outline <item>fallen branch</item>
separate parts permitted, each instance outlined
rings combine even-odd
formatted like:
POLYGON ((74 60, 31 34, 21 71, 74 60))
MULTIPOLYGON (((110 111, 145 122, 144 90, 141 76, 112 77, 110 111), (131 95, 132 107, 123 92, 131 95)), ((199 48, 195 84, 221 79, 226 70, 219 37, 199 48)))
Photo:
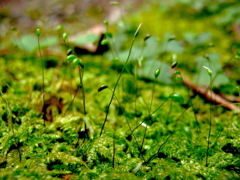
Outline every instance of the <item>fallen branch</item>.
POLYGON ((210 100, 212 100, 214 103, 219 104, 226 108, 230 110, 236 110, 240 111, 240 108, 234 104, 231 103, 222 97, 208 89, 208 88, 201 87, 193 84, 190 80, 182 75, 181 76, 183 79, 184 84, 188 86, 191 89, 197 93, 205 97, 205 99, 210 100))

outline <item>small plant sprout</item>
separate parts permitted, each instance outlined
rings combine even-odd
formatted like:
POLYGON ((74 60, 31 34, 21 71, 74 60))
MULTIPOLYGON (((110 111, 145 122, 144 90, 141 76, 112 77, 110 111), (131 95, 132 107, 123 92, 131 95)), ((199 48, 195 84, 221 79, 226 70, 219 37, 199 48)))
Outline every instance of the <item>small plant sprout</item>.
MULTIPOLYGON (((151 156, 150 157, 145 163, 146 164, 150 163, 153 158, 159 154, 162 147, 166 144, 169 139, 173 134, 172 132, 166 139, 159 147, 157 153, 156 153, 151 156)), ((179 103, 183 103, 184 100, 182 96, 178 94, 172 93, 174 94, 169 95, 168 99, 170 99, 174 101, 179 103)), ((183 114, 186 110, 184 110, 179 117, 176 122, 177 124, 177 121, 181 118, 183 114)), ((155 113, 159 108, 156 108, 158 109, 154 111, 151 115, 155 113)), ((160 105, 162 106, 167 100, 166 100, 160 105)))
POLYGON ((84 65, 82 60, 74 55, 70 54, 72 55, 67 56, 67 62, 73 61, 72 62, 72 66, 75 70, 76 67, 78 67, 79 77, 80 83, 79 88, 80 86, 82 90, 82 94, 83 98, 82 97, 83 103, 83 114, 85 115, 87 114, 86 109, 85 94, 83 82, 83 73, 84 65))
POLYGON ((208 159, 209 153, 210 143, 210 139, 212 124, 212 93, 211 91, 212 87, 212 70, 209 68, 205 66, 202 67, 206 69, 208 74, 210 78, 210 89, 209 91, 211 94, 210 95, 211 99, 210 100, 210 106, 209 110, 210 112, 209 116, 210 114, 209 121, 209 129, 207 141, 207 145, 206 158, 206 167, 208 167, 208 159))
POLYGON ((118 55, 115 44, 115 39, 114 39, 112 34, 113 33, 109 32, 109 22, 105 20, 104 22, 103 22, 106 27, 105 38, 101 41, 101 45, 108 45, 110 49, 114 60, 119 59, 118 56, 118 55))
POLYGON ((150 34, 146 34, 145 38, 143 40, 143 45, 142 46, 140 55, 138 59, 138 63, 139 67, 142 67, 142 63, 144 59, 143 55, 144 49, 146 45, 146 41, 152 36, 150 34))
MULTIPOLYGON (((44 78, 45 80, 44 75, 44 64, 41 52, 40 43, 40 39, 41 31, 40 29, 36 29, 36 34, 38 38, 38 47, 41 61, 42 75, 42 96, 41 94, 42 98, 42 107, 44 107, 45 103, 44 92, 45 94, 44 85, 44 78)), ((44 121, 44 126, 45 124, 45 119, 44 121)))
POLYGON ((120 25, 121 23, 121 26, 124 26, 124 22, 123 17, 122 9, 119 3, 120 2, 114 1, 112 2, 110 2, 110 4, 119 8, 119 13, 120 11, 119 15, 120 13, 120 18, 121 20, 119 24, 120 25))
POLYGON ((238 52, 236 53, 230 57, 228 61, 225 63, 223 67, 218 70, 212 78, 212 85, 213 83, 217 77, 220 73, 224 72, 224 71, 232 60, 234 59, 238 61, 240 61, 240 52, 238 52))
POLYGON ((123 73, 130 58, 130 57, 132 50, 132 49, 135 39, 136 38, 141 26, 141 24, 140 24, 137 29, 135 33, 134 34, 130 48, 127 59, 126 60, 123 67, 121 72, 115 84, 112 94, 112 96, 107 107, 106 115, 103 123, 102 126, 100 133, 100 138, 103 132, 104 128, 104 127, 108 117, 109 111, 113 98, 115 94, 116 89, 123 73))
MULTIPOLYGON (((146 121, 150 120, 151 116, 151 113, 153 98, 155 90, 155 86, 156 86, 157 79, 160 73, 160 68, 157 68, 154 73, 154 83, 152 91, 152 94, 149 107, 148 112, 148 120, 146 121)), ((139 150, 140 154, 138 155, 142 154, 142 149, 144 145, 144 141, 146 137, 147 130, 147 126, 145 126, 145 129, 142 141, 142 143, 140 151, 139 150)), ((143 123, 144 122, 140 123, 143 124, 143 123)))
MULTIPOLYGON (((79 75, 80 85, 79 85, 75 94, 67 110, 69 109, 73 102, 77 94, 78 89, 81 88, 82 92, 82 98, 83 110, 83 114, 85 115, 87 114, 86 107, 86 102, 84 86, 83 81, 83 73, 84 65, 82 60, 74 55, 70 54, 72 55, 67 56, 67 62, 73 61, 72 62, 72 66, 74 70, 77 66, 78 67, 78 71, 79 75)), ((85 128, 84 126, 86 136, 85 137, 88 137, 88 131, 86 121, 84 124, 85 128)), ((77 146, 80 139, 80 133, 81 135, 80 130, 81 129, 80 127, 78 134, 79 134, 77 142, 75 146, 77 146)), ((84 143, 85 139, 84 137, 84 141, 83 141, 84 143)))
MULTIPOLYGON (((144 37, 143 42, 139 58, 138 59, 138 63, 139 64, 135 65, 135 74, 134 72, 135 84, 136 90, 139 88, 137 88, 138 86, 137 80, 138 72, 138 67, 142 67, 142 64, 144 60, 144 56, 143 55, 144 49, 146 46, 146 42, 151 36, 150 34, 146 34, 145 39, 144 37)), ((137 119, 136 123, 138 124, 137 109, 137 92, 135 95, 135 114, 137 119)), ((155 72, 155 79, 157 75, 158 76, 157 74, 161 72, 160 71, 160 69, 156 71, 159 71, 159 72, 155 72)))
MULTIPOLYGON (((174 69, 178 64, 176 60, 177 58, 176 54, 173 54, 172 57, 173 62, 171 66, 172 69, 174 69)), ((169 118, 172 108, 173 99, 169 98, 171 99, 170 106, 167 117, 166 122, 167 125, 168 123, 169 118)), ((177 77, 178 77, 177 74, 174 73, 173 76, 174 80, 173 89, 173 95, 175 93, 175 89, 177 77)))
MULTIPOLYGON (((117 129, 117 122, 114 122, 114 126, 113 139, 113 157, 112 166, 114 169, 115 155, 115 136, 117 129)), ((124 115, 128 126, 131 132, 131 135, 133 135, 135 141, 139 149, 140 149, 140 147, 137 141, 137 139, 133 132, 134 132, 135 128, 133 131, 132 129, 129 122, 128 118, 124 115)), ((106 89, 109 89, 113 94, 113 90, 106 85, 102 85, 98 88, 98 92, 100 92, 106 89)), ((124 109, 123 109, 121 104, 116 95, 114 95, 114 96, 117 101, 122 112, 124 112, 124 109)), ((145 163, 145 159, 143 155, 142 156, 142 157, 145 163)))

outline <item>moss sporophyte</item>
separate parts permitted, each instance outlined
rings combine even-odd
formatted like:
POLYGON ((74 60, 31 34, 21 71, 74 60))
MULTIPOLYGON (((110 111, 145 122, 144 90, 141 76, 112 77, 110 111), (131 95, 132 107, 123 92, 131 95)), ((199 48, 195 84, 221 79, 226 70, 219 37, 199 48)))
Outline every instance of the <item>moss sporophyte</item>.
MULTIPOLYGON (((65 17, 63 23, 51 30, 47 19, 41 17, 36 24, 41 25, 44 21, 44 28, 35 29, 33 34, 13 28, 8 31, 8 27, 17 21, 8 19, 8 13, 4 13, 3 22, 12 24, 1 29, 0 54, 1 79, 0 88, 0 179, 139 179, 240 179, 239 160, 239 113, 235 111, 239 106, 239 67, 240 53, 236 37, 238 6, 240 2, 231 3, 226 6, 226 2, 215 2, 213 9, 206 1, 201 1, 203 8, 196 9, 196 4, 178 3, 159 7, 147 1, 151 11, 145 10, 134 18, 133 14, 126 16, 124 7, 117 2, 111 4, 120 11, 121 20, 116 24, 109 20, 103 22, 105 30, 100 36, 89 36, 88 31, 81 37, 72 33, 74 27, 82 26, 82 24, 72 22, 79 7, 67 8, 74 16, 65 17), (97 54, 87 50, 89 43, 97 48, 97 54), (140 19, 145 23, 136 26, 140 19), (173 10, 180 13, 172 16, 173 10), (103 52, 101 47, 108 47, 103 52), (232 14, 226 18, 226 14, 232 14), (229 36, 230 30, 233 36, 229 36)), ((29 12, 31 19, 36 15, 29 12)))

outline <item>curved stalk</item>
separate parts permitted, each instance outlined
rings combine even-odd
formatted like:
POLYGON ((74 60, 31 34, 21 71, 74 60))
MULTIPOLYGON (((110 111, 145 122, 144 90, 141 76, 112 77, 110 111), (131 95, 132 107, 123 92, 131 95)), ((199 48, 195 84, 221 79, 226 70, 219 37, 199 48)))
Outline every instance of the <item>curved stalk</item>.
POLYGON ((128 55, 127 60, 125 62, 121 72, 115 84, 111 98, 107 107, 106 115, 100 132, 100 138, 102 134, 104 129, 105 124, 107 120, 111 104, 114 97, 115 92, 118 84, 125 69, 128 62, 129 61, 132 50, 133 45, 136 37, 138 33, 141 26, 141 24, 140 24, 137 29, 133 37, 132 41, 128 55))

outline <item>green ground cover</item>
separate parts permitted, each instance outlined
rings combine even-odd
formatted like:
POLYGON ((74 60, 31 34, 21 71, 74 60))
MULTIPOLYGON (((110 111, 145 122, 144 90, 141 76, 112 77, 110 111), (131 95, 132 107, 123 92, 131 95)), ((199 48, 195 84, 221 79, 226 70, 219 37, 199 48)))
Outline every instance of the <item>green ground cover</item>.
MULTIPOLYGON (((238 36, 240 32, 233 28, 240 25, 240 3, 236 1, 218 1, 209 4, 205 1, 193 3, 186 1, 178 1, 167 4, 152 2, 129 14, 124 16, 115 24, 102 23, 108 28, 102 44, 108 44, 110 49, 101 55, 85 55, 77 54, 73 51, 74 43, 68 40, 69 32, 62 37, 63 32, 70 29, 63 25, 57 29, 45 29, 42 25, 37 34, 30 30, 20 34, 17 28, 9 29, 2 33, 0 45, 1 50, 0 65, 1 84, 0 117, 0 179, 148 179, 240 179, 240 118, 238 110, 228 110, 221 105, 216 104, 212 99, 208 100, 191 91, 183 82, 182 75, 188 77, 195 86, 208 88, 216 92, 239 97, 240 40, 238 36)), ((96 41, 96 36, 89 35, 80 40, 84 43, 96 41)))

